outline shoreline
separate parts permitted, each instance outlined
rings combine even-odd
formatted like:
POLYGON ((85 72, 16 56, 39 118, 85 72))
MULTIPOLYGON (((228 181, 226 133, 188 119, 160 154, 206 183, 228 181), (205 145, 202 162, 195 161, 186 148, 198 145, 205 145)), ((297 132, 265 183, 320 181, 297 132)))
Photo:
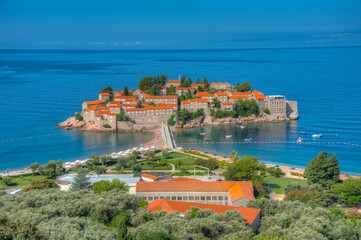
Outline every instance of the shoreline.
MULTIPOLYGON (((153 136, 150 140, 144 143, 140 144, 140 146, 144 145, 144 148, 151 148, 153 145, 155 149, 163 149, 164 145, 161 135, 160 129, 152 129, 145 132, 152 132, 153 136)), ((292 171, 293 172, 303 174, 306 168, 302 168, 293 166, 282 165, 275 163, 265 163, 266 166, 269 167, 277 166, 282 169, 282 171, 286 173, 285 177, 289 177, 293 178, 304 179, 303 177, 290 175, 292 171)), ((0 172, 0 176, 15 176, 29 173, 33 173, 30 168, 26 167, 24 168, 20 168, 9 171, 4 174, 4 170, 0 172)), ((225 158, 217 154, 212 153, 203 151, 198 149, 192 150, 202 154, 203 154, 221 161, 228 162, 232 162, 229 158, 225 158)), ((340 177, 341 180, 344 180, 350 177, 358 178, 361 177, 361 174, 347 173, 341 172, 340 177)), ((83 161, 89 159, 87 158, 82 160, 78 160, 63 162, 63 165, 74 163, 77 161, 83 161)), ((126 149, 125 149, 121 151, 126 151, 126 149)), ((104 154, 109 156, 110 154, 104 154)), ((135 148, 132 147, 128 149, 135 148)))

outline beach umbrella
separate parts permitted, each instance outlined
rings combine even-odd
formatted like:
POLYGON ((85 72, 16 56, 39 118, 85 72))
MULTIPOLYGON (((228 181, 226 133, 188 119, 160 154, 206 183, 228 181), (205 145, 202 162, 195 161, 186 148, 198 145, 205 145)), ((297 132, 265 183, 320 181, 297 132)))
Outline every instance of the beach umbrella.
POLYGON ((156 147, 154 146, 150 147, 153 149, 156 147))

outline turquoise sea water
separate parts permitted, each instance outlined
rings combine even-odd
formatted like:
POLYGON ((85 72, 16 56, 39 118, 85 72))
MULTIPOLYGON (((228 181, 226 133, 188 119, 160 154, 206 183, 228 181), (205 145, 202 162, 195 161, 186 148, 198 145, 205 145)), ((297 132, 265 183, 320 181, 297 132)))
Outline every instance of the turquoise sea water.
MULTIPOLYGON (((283 94, 290 100, 298 100, 300 119, 294 122, 253 125, 238 133, 238 129, 234 127, 222 127, 208 130, 219 134, 213 138, 222 138, 228 132, 240 139, 249 135, 254 139, 267 139, 296 140, 300 131, 308 132, 307 137, 316 132, 324 134, 323 140, 341 141, 361 144, 361 48, 314 48, 312 49, 269 49, 247 50, 219 50, 106 51, 101 52, 81 51, 0 51, 0 169, 23 167, 34 161, 44 163, 51 159, 74 160, 88 157, 92 154, 107 153, 137 145, 149 139, 151 134, 137 133, 89 133, 61 130, 54 125, 81 110, 81 102, 96 99, 98 91, 107 86, 112 86, 116 90, 120 90, 126 85, 132 89, 137 88, 137 83, 142 77, 165 74, 174 79, 183 74, 193 79, 206 76, 209 81, 226 81, 232 83, 249 81, 255 89, 262 91, 266 94, 283 94)), ((297 166, 303 166, 320 151, 326 150, 337 155, 343 171, 361 174, 361 148, 343 145, 331 146, 311 146, 283 144, 276 145, 203 145, 198 147, 224 155, 234 148, 242 154, 257 155, 264 161, 297 166)), ((188 135, 191 139, 199 136, 185 131, 176 135, 177 139, 188 135)))

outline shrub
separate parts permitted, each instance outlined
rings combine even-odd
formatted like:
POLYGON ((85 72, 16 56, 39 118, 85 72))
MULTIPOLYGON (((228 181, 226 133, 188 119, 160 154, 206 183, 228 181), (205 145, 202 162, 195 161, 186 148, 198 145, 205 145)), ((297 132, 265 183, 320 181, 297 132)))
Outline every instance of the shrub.
POLYGON ((264 110, 264 114, 265 113, 269 115, 271 114, 270 110, 267 108, 265 108, 264 110))
POLYGON ((291 175, 294 176, 299 176, 303 177, 303 174, 295 172, 291 172, 291 175))
POLYGON ((184 167, 181 167, 180 169, 182 173, 188 173, 188 169, 184 167))
POLYGON ((77 113, 75 113, 75 119, 78 121, 82 121, 83 120, 83 116, 81 114, 77 113))
POLYGON ((196 159, 194 162, 195 165, 203 166, 209 168, 210 170, 214 170, 217 166, 217 162, 213 159, 196 159))
POLYGON ((288 183, 287 186, 286 186, 284 191, 286 195, 290 192, 292 191, 299 190, 301 189, 301 185, 298 183, 288 183))
POLYGON ((254 183, 254 192, 255 196, 257 199, 262 198, 268 197, 268 195, 269 195, 267 191, 261 183, 254 183))
POLYGON ((124 191, 128 191, 128 187, 125 182, 123 182, 118 179, 114 179, 111 181, 107 180, 103 180, 96 183, 92 186, 92 190, 96 193, 99 194, 105 191, 109 191, 116 188, 121 190, 124 191))
POLYGON ((28 192, 34 190, 40 190, 52 188, 57 188, 57 183, 56 185, 55 180, 50 180, 46 179, 48 180, 40 180, 34 181, 31 185, 26 187, 21 190, 24 192, 28 192))
POLYGON ((108 124, 104 124, 103 127, 106 128, 110 128, 112 127, 108 124))
POLYGON ((172 114, 170 118, 168 119, 167 124, 170 126, 174 126, 176 122, 174 119, 175 118, 175 114, 172 114))
POLYGON ((302 189, 298 190, 290 191, 286 196, 284 200, 285 201, 295 201, 297 200, 301 202, 308 202, 308 201, 316 199, 319 195, 319 192, 315 190, 310 191, 306 191, 302 189))
POLYGON ((271 176, 273 176, 277 178, 278 178, 285 175, 285 173, 278 167, 270 167, 266 169, 267 173, 271 174, 271 176))

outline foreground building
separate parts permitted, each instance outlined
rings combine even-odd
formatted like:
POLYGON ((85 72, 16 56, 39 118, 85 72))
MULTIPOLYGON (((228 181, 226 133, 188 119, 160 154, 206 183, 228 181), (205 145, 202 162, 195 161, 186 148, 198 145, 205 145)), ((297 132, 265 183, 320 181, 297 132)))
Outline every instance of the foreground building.
POLYGON ((146 181, 137 182, 136 187, 136 195, 139 199, 151 202, 158 199, 162 199, 184 201, 195 202, 236 206, 246 206, 246 203, 250 200, 255 200, 253 185, 251 181, 204 181, 188 178, 177 178, 172 180, 160 182, 144 182, 146 181))
POLYGON ((228 211, 239 211, 245 219, 247 225, 253 228, 254 231, 257 231, 260 225, 260 215, 261 209, 248 208, 244 207, 229 206, 213 204, 198 203, 192 202, 176 201, 170 200, 159 199, 155 200, 146 207, 146 211, 147 210, 151 212, 161 211, 165 211, 168 213, 175 211, 179 212, 182 217, 185 213, 195 207, 202 209, 208 209, 212 210, 218 214, 226 213, 224 212, 228 211))

